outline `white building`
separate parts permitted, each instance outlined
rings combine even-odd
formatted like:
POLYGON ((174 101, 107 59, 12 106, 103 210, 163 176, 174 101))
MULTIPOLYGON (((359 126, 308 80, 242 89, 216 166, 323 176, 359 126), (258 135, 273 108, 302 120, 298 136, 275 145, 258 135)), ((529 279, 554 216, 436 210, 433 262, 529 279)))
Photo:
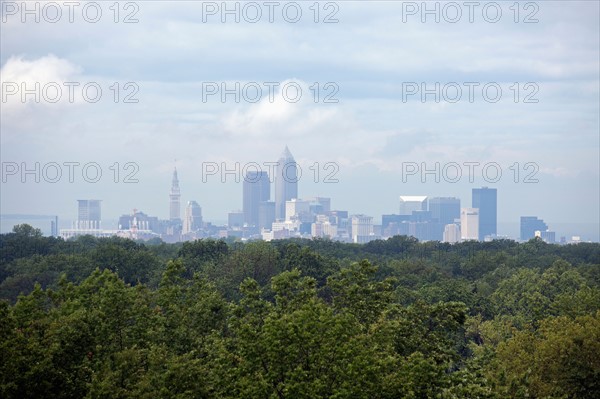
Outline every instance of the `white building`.
POLYGON ((192 232, 196 231, 202 228, 202 215, 201 208, 196 201, 188 201, 187 205, 185 209, 185 214, 183 222, 183 234, 188 234, 192 232))
POLYGON ((353 243, 362 243, 370 241, 374 239, 373 224, 373 218, 365 215, 360 214, 358 215, 352 215, 350 219, 351 221, 351 235, 353 243))
POLYGON ((462 240, 479 240, 479 208, 461 208, 461 224, 460 228, 462 240))
POLYGON ((460 241, 461 237, 461 232, 460 228, 457 224, 453 223, 454 224, 449 224, 445 225, 443 236, 443 242, 451 243, 455 243, 460 241))
POLYGON ((337 232, 337 226, 331 223, 327 220, 323 221, 321 220, 311 224, 311 233, 312 237, 323 237, 336 238, 338 233, 337 232))
POLYGON ((310 221, 311 217, 310 212, 310 202, 294 198, 285 202, 285 220, 288 221, 298 220, 305 221, 310 221))

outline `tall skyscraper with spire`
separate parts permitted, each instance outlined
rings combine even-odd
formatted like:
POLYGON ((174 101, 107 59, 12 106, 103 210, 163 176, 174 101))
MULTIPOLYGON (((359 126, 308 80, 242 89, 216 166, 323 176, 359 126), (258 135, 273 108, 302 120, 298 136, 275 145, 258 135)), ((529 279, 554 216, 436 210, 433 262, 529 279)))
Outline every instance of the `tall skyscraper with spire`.
POLYGON ((278 161, 275 178, 275 219, 285 219, 286 201, 290 200, 294 198, 298 198, 298 186, 297 165, 292 154, 286 146, 278 161))
POLYGON ((175 167, 173 174, 171 191, 170 192, 170 221, 181 221, 180 204, 180 193, 179 182, 176 168, 175 167))

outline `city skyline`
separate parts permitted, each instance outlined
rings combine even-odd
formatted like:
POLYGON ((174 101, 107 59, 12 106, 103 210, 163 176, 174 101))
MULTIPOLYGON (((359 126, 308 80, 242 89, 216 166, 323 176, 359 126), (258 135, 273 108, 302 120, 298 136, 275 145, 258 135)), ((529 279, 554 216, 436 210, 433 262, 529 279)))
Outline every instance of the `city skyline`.
POLYGON ((179 177, 186 182, 181 201, 197 199, 207 220, 225 220, 228 211, 242 208, 239 199, 242 188, 230 175, 224 184, 218 174, 202 181, 202 164, 213 163, 230 169, 253 162, 274 161, 287 144, 301 170, 298 192, 335 198, 339 207, 354 213, 387 214, 397 212, 397 196, 407 193, 458 197, 468 206, 472 187, 497 187, 499 234, 507 222, 516 237, 521 215, 539 215, 549 222, 574 224, 573 229, 598 238, 600 192, 598 118, 600 103, 598 2, 540 2, 535 23, 515 22, 511 3, 501 2, 503 18, 495 24, 478 18, 454 23, 428 15, 424 23, 418 14, 404 19, 401 2, 373 2, 340 2, 335 23, 314 23, 309 3, 303 3, 303 20, 295 24, 283 20, 236 23, 231 15, 224 23, 217 15, 202 21, 202 2, 141 2, 137 23, 114 23, 106 3, 102 20, 95 25, 79 18, 57 22, 23 23, 20 15, 3 15, 0 62, 0 75, 6 96, 0 111, 0 154, 5 174, 0 195, 0 214, 57 214, 62 219, 75 219, 71 202, 81 198, 101 198, 104 214, 117 216, 132 208, 143 209, 163 219, 170 216, 162 195, 176 164, 179 177), (22 102, 21 83, 31 90, 37 84, 63 87, 63 100, 53 103, 40 93, 38 103, 31 93, 22 102), (81 98, 82 87, 93 81, 101 87, 103 97, 94 104, 81 98), (483 88, 502 89, 502 97, 495 103, 483 95, 483 88), (69 102, 64 82, 76 82, 76 100, 69 102), (90 33, 100 53, 80 38, 90 33), (290 98, 299 87, 304 95, 295 103, 290 98), (262 97, 252 103, 255 87, 262 88, 262 97), (101 179, 95 183, 94 163, 100 167, 101 179), (71 183, 67 164, 76 165, 71 183), (470 101, 468 82, 473 82, 474 99, 470 101), (83 165, 89 165, 87 182, 82 176, 83 165), (58 164, 61 168, 59 181, 53 182, 58 164), (510 206, 511 198, 518 198, 519 207, 510 206), (167 38, 182 38, 175 47, 167 38), (463 96, 453 103, 458 88, 463 96), (578 206, 571 206, 573 197, 578 198, 578 206), (458 164, 461 178, 455 183, 458 164))
MULTIPOLYGON (((153 213, 134 210, 129 216, 121 215, 117 229, 102 232, 100 200, 79 200, 77 221, 71 224, 73 229, 98 230, 96 234, 103 235, 115 234, 119 230, 147 231, 145 239, 153 237, 150 231, 158 232, 163 231, 168 240, 180 241, 211 236, 206 227, 211 225, 214 233, 257 239, 264 230, 274 230, 271 235, 263 236, 269 239, 286 237, 274 235, 275 227, 285 229, 301 229, 295 234, 309 234, 314 237, 327 236, 337 239, 345 238, 357 242, 367 242, 373 239, 389 237, 395 235, 411 235, 421 240, 432 240, 454 242, 460 239, 476 239, 480 241, 496 237, 523 240, 538 235, 552 242, 559 239, 567 240, 575 237, 558 236, 541 220, 535 217, 520 216, 520 233, 516 235, 497 234, 497 189, 488 187, 471 188, 471 208, 462 206, 460 198, 447 196, 433 197, 422 195, 398 195, 398 214, 377 215, 343 210, 346 220, 335 216, 340 208, 331 209, 331 202, 336 203, 336 199, 330 197, 298 196, 296 187, 296 198, 287 193, 289 198, 284 202, 285 210, 283 217, 275 218, 275 201, 270 201, 271 184, 276 187, 278 174, 284 170, 279 166, 295 162, 287 145, 277 162, 271 165, 276 174, 272 180, 266 171, 248 171, 242 180, 241 211, 230 210, 226 233, 214 222, 202 218, 202 208, 196 199, 184 200, 185 205, 183 218, 178 217, 181 206, 181 191, 177 168, 174 168, 168 197, 169 205, 169 218, 161 222, 153 213), (292 224, 299 222, 310 224, 304 228, 292 224), (239 212, 240 218, 230 219, 239 212)), ((66 237, 78 233, 72 229, 65 229, 66 237)), ((298 178, 294 174, 293 183, 298 178)), ((52 227, 57 223, 52 219, 52 227)))

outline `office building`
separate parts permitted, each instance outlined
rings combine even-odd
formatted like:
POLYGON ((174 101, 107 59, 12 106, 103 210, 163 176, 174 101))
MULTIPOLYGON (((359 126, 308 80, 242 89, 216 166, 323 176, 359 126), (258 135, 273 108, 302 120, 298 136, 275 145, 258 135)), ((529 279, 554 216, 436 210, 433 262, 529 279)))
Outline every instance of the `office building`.
POLYGON ((480 221, 479 210, 476 208, 462 208, 461 211, 460 224, 461 240, 478 240, 480 236, 479 229, 480 221))
POLYGON ((534 216, 522 216, 520 219, 520 240, 526 241, 530 239, 535 237, 535 231, 546 231, 548 228, 547 224, 541 219, 534 216))
POLYGON ((132 213, 130 214, 121 215, 119 218, 118 227, 119 230, 130 230, 136 227, 142 230, 148 230, 158 234, 166 233, 165 223, 161 224, 157 217, 153 217, 148 215, 143 212, 134 209, 132 213))
POLYGON ((365 215, 360 214, 358 215, 352 215, 350 219, 351 236, 352 242, 357 243, 363 243, 368 242, 374 238, 373 229, 373 218, 365 215))
POLYGON ((229 213, 228 214, 228 227, 231 228, 239 229, 243 227, 244 225, 244 213, 241 211, 233 211, 229 213))
POLYGON ((302 222, 312 222, 312 216, 310 212, 310 202, 298 199, 293 199, 286 201, 285 220, 287 221, 298 220, 302 222))
POLYGON ((327 197, 313 197, 307 199, 311 205, 311 211, 316 214, 325 214, 331 211, 331 198, 327 197))
POLYGON ((413 211, 427 211, 427 196, 399 196, 399 215, 412 215, 413 211))
POLYGON ((258 227, 260 232, 264 229, 270 230, 273 222, 275 221, 275 202, 271 201, 264 201, 259 204, 259 214, 258 227))
POLYGON ((337 226, 331 223, 327 220, 317 220, 316 222, 312 223, 311 228, 311 237, 324 237, 333 238, 337 237, 337 226))
POLYGON ((547 231, 536 231, 535 233, 535 237, 539 237, 541 239, 545 242, 551 244, 556 242, 556 233, 553 231, 545 230, 547 231))
POLYGON ((101 229, 101 200, 91 200, 78 200, 78 211, 77 228, 82 229, 101 229))
POLYGON ((183 222, 183 234, 187 234, 202 229, 202 213, 201 208, 196 201, 188 201, 185 211, 185 214, 183 222))
POLYGON ((437 220, 440 224, 444 225, 452 224, 455 220, 460 218, 460 199, 452 197, 434 197, 429 199, 428 204, 428 208, 431 213, 431 216, 434 221, 437 220))
POLYGON ((297 165, 292 155, 287 146, 286 146, 278 161, 276 168, 276 175, 274 179, 275 187, 275 215, 276 219, 281 220, 285 219, 286 213, 286 201, 296 198, 298 198, 298 186, 297 165))
POLYGON ((457 224, 454 223, 445 225, 444 229, 443 238, 443 242, 450 243, 456 243, 460 241, 461 239, 461 233, 460 228, 457 224))
POLYGON ((249 226, 259 226, 259 208, 261 202, 265 202, 270 200, 270 183, 268 173, 263 171, 249 171, 244 178, 243 187, 243 204, 244 222, 249 226))
POLYGON ((53 220, 51 222, 51 226, 50 230, 51 232, 51 236, 56 237, 60 236, 59 235, 58 220, 58 216, 55 216, 53 220))
POLYGON ((472 189, 472 208, 476 208, 479 209, 479 240, 483 241, 486 236, 497 236, 497 190, 493 188, 482 187, 484 188, 472 189))

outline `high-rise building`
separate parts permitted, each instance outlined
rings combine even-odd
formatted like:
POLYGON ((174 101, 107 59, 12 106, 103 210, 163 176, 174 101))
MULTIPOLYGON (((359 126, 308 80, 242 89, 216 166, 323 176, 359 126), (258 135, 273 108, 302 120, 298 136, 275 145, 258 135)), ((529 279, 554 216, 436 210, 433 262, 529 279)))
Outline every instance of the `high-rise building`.
POLYGON ((78 215, 77 228, 82 229, 101 229, 101 200, 78 200, 78 215))
POLYGON ((202 213, 201 208, 197 202, 192 200, 193 201, 188 201, 185 211, 185 214, 183 222, 183 234, 186 234, 200 230, 202 227, 202 213))
POLYGON ((454 223, 455 220, 460 218, 460 199, 452 197, 434 197, 429 199, 428 204, 432 219, 437 221, 444 226, 450 224, 454 223))
POLYGON ((399 196, 399 215, 412 215, 413 211, 427 211, 427 196, 399 196))
POLYGON ((243 227, 244 223, 244 215, 242 211, 233 211, 229 213, 228 214, 228 226, 231 228, 236 228, 238 229, 243 227))
POLYGON ((460 226, 461 238, 463 240, 478 240, 480 236, 479 227, 480 223, 479 219, 480 219, 479 209, 475 208, 461 208, 460 226))
POLYGON ((547 230, 545 231, 537 231, 535 232, 535 236, 540 238, 547 243, 555 243, 556 241, 556 233, 552 231, 547 230))
POLYGON ((259 223, 259 207, 261 202, 270 201, 270 183, 268 173, 264 171, 248 171, 244 178, 243 187, 243 204, 244 222, 248 225, 258 227, 259 223))
POLYGON ((276 175, 274 179, 275 185, 275 215, 276 219, 284 220, 285 216, 286 206, 286 201, 290 200, 294 198, 298 198, 298 186, 297 165, 292 155, 287 146, 286 146, 280 158, 276 167, 276 175))
POLYGON ((322 221, 324 220, 318 220, 311 224, 311 237, 324 237, 335 238, 337 235, 337 225, 331 224, 329 220, 322 221))
POLYGON ((145 230, 149 230, 155 233, 161 234, 166 231, 166 227, 159 221, 158 217, 148 215, 143 212, 134 209, 131 214, 127 214, 120 216, 118 224, 118 230, 130 230, 136 225, 138 229, 145 230))
POLYGON ((310 213, 310 202, 294 198, 290 200, 286 201, 285 216, 285 221, 299 220, 303 222, 312 222, 312 217, 310 213))
POLYGON ((271 201, 264 201, 259 204, 259 214, 258 227, 260 231, 264 229, 271 230, 272 224, 275 220, 275 202, 271 201))
POLYGON ((373 219, 372 217, 360 214, 361 215, 352 215, 350 219, 351 221, 351 238, 354 243, 364 243, 368 242, 372 239, 374 235, 373 230, 373 219))
POLYGON ((172 182, 172 186, 170 192, 170 215, 169 220, 175 222, 181 222, 180 201, 180 193, 179 182, 176 167, 173 173, 172 182))
POLYGON ((443 242, 451 243, 455 243, 460 241, 461 237, 461 233, 460 228, 457 224, 451 223, 453 224, 449 224, 445 225, 443 236, 443 242))
POLYGON ((482 188, 476 188, 472 190, 472 207, 479 209, 479 240, 483 241, 486 236, 493 236, 497 235, 497 189, 484 187, 482 188))
POLYGON ((313 212, 316 214, 325 214, 331 211, 331 198, 327 197, 314 197, 312 198, 307 199, 311 204, 311 208, 313 208, 319 212, 313 212))
POLYGON ((522 216, 520 219, 520 239, 524 241, 528 240, 535 237, 535 232, 538 231, 545 232, 548 228, 547 224, 541 219, 534 216, 522 216))
POLYGON ((51 227, 50 232, 51 230, 51 236, 56 237, 60 236, 59 235, 58 220, 58 216, 55 216, 53 220, 51 222, 51 227))

